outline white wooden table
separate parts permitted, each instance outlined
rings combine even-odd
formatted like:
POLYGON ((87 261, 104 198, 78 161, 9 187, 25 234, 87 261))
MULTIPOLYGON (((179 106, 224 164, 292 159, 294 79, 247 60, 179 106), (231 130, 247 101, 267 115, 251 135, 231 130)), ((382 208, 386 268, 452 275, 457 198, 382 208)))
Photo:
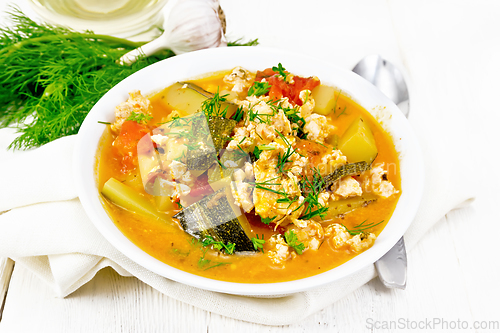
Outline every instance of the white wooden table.
MULTIPOLYGON (((464 119, 463 135, 471 142, 464 149, 464 163, 477 163, 478 174, 470 174, 478 183, 477 199, 471 206, 451 212, 431 229, 409 255, 407 290, 388 290, 376 279, 345 298, 295 325, 271 327, 236 320, 198 309, 167 297, 134 278, 123 278, 110 269, 104 269, 91 281, 65 299, 57 298, 47 286, 28 271, 6 259, 0 259, 0 332, 269 332, 392 332, 405 330, 438 331, 468 326, 468 332, 500 332, 500 265, 498 243, 500 220, 498 208, 500 183, 497 170, 500 164, 499 139, 500 110, 498 99, 500 88, 500 1, 459 2, 455 1, 358 1, 347 9, 342 1, 226 1, 221 2, 228 17, 228 32, 232 37, 259 38, 261 45, 300 50, 349 68, 367 51, 400 56, 401 63, 420 52, 430 66, 442 66, 443 70, 435 77, 429 77, 429 100, 456 111, 456 116, 464 119), (360 36, 360 45, 353 44, 347 49, 335 44, 335 36, 353 25, 366 25, 365 35, 360 36), (382 31, 392 31, 391 39, 368 36, 383 25, 382 31), (469 148, 476 150, 473 160, 466 160, 469 148), (350 58, 337 56, 338 51, 355 55, 350 58), (385 329, 384 325, 392 325, 392 329, 385 329), (425 49, 427 37, 430 42, 425 49)), ((2 13, 7 2, 3 0, 0 4, 2 13)))

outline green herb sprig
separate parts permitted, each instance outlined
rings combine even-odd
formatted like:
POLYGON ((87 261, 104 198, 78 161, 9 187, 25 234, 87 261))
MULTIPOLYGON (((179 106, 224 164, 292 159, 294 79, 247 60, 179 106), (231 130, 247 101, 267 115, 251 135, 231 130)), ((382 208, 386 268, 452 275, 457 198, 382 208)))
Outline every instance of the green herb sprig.
POLYGON ((268 225, 275 220, 276 216, 272 217, 268 217, 264 218, 261 215, 261 222, 267 225, 268 225))
POLYGON ((220 241, 215 241, 213 237, 209 236, 207 236, 203 239, 202 244, 202 246, 206 247, 211 246, 219 251, 224 249, 224 251, 228 254, 232 254, 234 253, 235 245, 234 243, 228 242, 226 245, 224 242, 220 241))
POLYGON ((344 225, 342 224, 346 230, 349 234, 354 236, 355 235, 361 234, 366 232, 366 230, 370 229, 384 222, 384 220, 381 221, 377 223, 373 222, 369 223, 365 223, 368 221, 366 220, 361 223, 355 226, 351 229, 349 229, 344 225))
POLYGON ((277 67, 275 66, 272 67, 272 69, 273 71, 278 73, 282 76, 284 80, 286 80, 288 73, 287 73, 285 68, 283 67, 281 63, 279 63, 277 67))
POLYGON ((225 265, 232 264, 229 262, 219 262, 208 259, 205 258, 206 253, 206 249, 203 253, 203 254, 199 259, 197 263, 199 269, 206 270, 225 265))
POLYGON ((130 66, 119 65, 115 62, 125 53, 144 44, 110 36, 88 33, 78 33, 65 28, 38 24, 27 17, 18 9, 13 8, 10 13, 13 28, 0 28, 0 109, 0 128, 16 124, 21 135, 9 146, 15 149, 38 147, 63 136, 77 133, 85 117, 96 102, 112 87, 129 75, 151 64, 174 55, 170 50, 147 58, 142 58, 130 66))
POLYGON ((244 111, 242 107, 238 107, 236 111, 232 116, 231 118, 238 122, 242 120, 244 116, 244 111))
POLYGON ((278 159, 276 169, 277 167, 278 172, 283 173, 287 173, 285 172, 289 171, 284 169, 286 163, 293 162, 290 159, 293 154, 296 153, 300 155, 296 150, 295 148, 292 148, 292 146, 289 142, 284 135, 275 129, 275 131, 287 146, 287 149, 282 155, 280 151, 278 154, 278 159))
POLYGON ((126 120, 129 121, 134 121, 138 123, 138 124, 145 123, 146 123, 153 118, 152 116, 140 112, 136 112, 132 111, 130 115, 126 120))
POLYGON ((256 237, 254 237, 251 239, 255 250, 259 251, 259 248, 264 254, 263 246, 265 243, 264 236, 263 234, 261 240, 257 234, 256 237))
POLYGON ((289 230, 284 233, 286 243, 291 247, 300 255, 302 254, 305 248, 304 244, 299 242, 297 236, 293 230, 289 230))
POLYGON ((316 216, 323 218, 326 216, 328 210, 328 206, 324 206, 320 204, 319 199, 319 195, 322 191, 324 187, 325 182, 318 169, 316 168, 312 168, 313 175, 311 179, 305 177, 301 184, 302 192, 305 198, 303 204, 307 204, 307 205, 300 219, 304 219, 305 220, 310 219, 316 216))
MULTIPOLYGON (((117 64, 117 60, 126 53, 144 44, 146 42, 134 42, 124 39, 90 32, 80 33, 61 27, 37 23, 27 17, 16 6, 10 9, 10 28, 4 27, 0 28, 0 102, 0 128, 15 124, 20 134, 8 147, 14 149, 25 149, 37 147, 64 136, 76 134, 87 114, 98 100, 110 89, 125 78, 145 67, 164 59, 174 56, 173 51, 165 50, 148 57, 142 57, 129 66, 117 64)), ((227 43, 232 46, 249 45, 258 45, 258 40, 252 40, 246 43, 236 42, 227 43)))
POLYGON ((257 145, 259 146, 255 146, 253 153, 257 160, 258 159, 260 158, 260 154, 264 151, 269 150, 275 150, 276 148, 276 147, 268 145, 257 145))
POLYGON ((256 95, 257 97, 265 94, 271 89, 271 85, 267 82, 266 81, 262 82, 254 82, 254 84, 252 85, 248 91, 248 96, 256 95))
POLYGON ((228 110, 229 106, 226 106, 226 108, 222 109, 222 103, 227 101, 225 97, 228 95, 222 95, 222 97, 219 93, 219 92, 218 88, 217 91, 212 98, 210 98, 204 101, 202 105, 202 110, 205 114, 208 120, 209 117, 220 117, 225 118, 228 110))

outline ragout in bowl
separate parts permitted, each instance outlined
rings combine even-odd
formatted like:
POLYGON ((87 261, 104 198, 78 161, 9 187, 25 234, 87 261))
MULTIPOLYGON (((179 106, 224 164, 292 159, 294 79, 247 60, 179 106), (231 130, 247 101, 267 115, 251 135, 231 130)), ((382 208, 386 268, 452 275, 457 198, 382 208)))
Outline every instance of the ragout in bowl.
POLYGON ((416 180, 421 174, 418 146, 407 123, 395 106, 374 88, 353 74, 301 57, 258 48, 236 48, 204 51, 174 58, 140 71, 113 88, 94 108, 82 127, 80 138, 92 127, 93 166, 92 193, 82 188, 84 206, 95 224, 109 241, 136 262, 166 277, 206 289, 239 294, 271 295, 299 291, 332 281, 374 262, 397 241, 413 218, 420 198, 421 186, 416 180), (194 66, 197 57, 217 60, 210 66, 194 66), (412 160, 415 174, 406 179, 407 169, 412 160), (248 57, 249 53, 268 55, 258 60, 248 57), (143 84, 150 74, 154 84, 143 84), (406 205, 406 212, 398 210, 406 205))

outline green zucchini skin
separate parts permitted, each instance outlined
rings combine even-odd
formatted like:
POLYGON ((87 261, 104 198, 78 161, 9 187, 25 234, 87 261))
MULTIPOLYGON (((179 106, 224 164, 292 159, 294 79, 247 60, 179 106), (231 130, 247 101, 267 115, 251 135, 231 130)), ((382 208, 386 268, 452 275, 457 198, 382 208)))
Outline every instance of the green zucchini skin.
POLYGON ((203 240, 209 235, 216 241, 221 241, 225 243, 235 243, 235 252, 256 252, 252 242, 243 229, 229 202, 224 187, 217 191, 190 205, 172 217, 178 219, 185 232, 198 239, 203 240))
POLYGON ((328 189, 334 183, 341 178, 347 176, 351 176, 360 174, 360 173, 371 169, 370 164, 364 161, 358 162, 344 165, 339 167, 332 173, 323 177, 324 184, 322 190, 328 189))

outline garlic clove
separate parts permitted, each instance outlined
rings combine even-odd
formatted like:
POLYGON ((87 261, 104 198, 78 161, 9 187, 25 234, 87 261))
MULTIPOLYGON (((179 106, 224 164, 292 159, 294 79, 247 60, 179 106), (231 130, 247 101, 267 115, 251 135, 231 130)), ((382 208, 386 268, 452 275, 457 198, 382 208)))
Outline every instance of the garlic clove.
POLYGON ((225 18, 218 0, 179 0, 173 7, 164 25, 164 33, 156 39, 126 54, 119 59, 119 63, 124 64, 130 64, 136 61, 139 56, 148 56, 166 48, 170 49, 176 54, 180 54, 197 50, 227 45, 224 34, 225 22, 225 18))

